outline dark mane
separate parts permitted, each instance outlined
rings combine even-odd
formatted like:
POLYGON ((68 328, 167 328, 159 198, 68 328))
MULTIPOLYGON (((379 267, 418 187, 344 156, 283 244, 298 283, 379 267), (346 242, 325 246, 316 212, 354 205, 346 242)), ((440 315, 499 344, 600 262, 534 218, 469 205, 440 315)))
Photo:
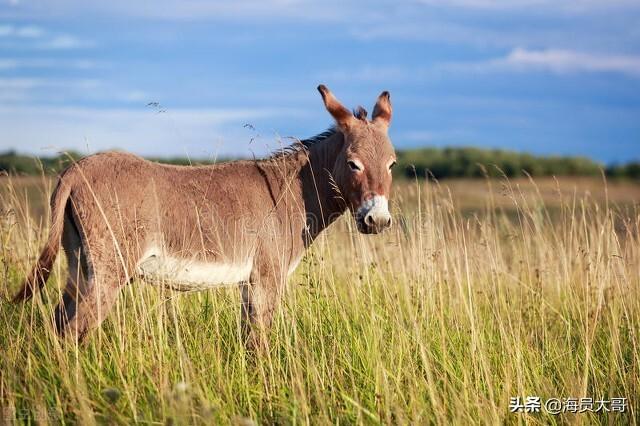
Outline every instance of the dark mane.
MULTIPOLYGON (((311 146, 323 141, 336 134, 338 132, 337 127, 333 126, 325 131, 308 139, 300 140, 295 139, 291 145, 279 149, 266 158, 267 160, 280 158, 284 156, 296 153, 307 149, 311 146)), ((365 108, 361 106, 359 106, 353 110, 354 117, 365 122, 367 121, 367 112, 365 108)))
POLYGON ((339 131, 334 127, 332 127, 319 134, 309 138, 301 140, 296 140, 290 145, 279 149, 271 154, 268 159, 280 158, 284 156, 296 153, 307 149, 311 146, 324 141, 335 134, 339 131))

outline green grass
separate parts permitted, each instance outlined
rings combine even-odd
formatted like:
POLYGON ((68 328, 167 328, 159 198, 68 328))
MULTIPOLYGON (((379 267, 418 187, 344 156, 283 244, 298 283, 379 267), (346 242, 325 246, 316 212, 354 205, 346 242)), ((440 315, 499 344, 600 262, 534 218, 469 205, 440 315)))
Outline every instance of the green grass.
MULTIPOLYGON (((548 215, 549 198, 530 185, 525 189, 507 182, 477 184, 486 190, 485 203, 470 214, 462 214, 458 197, 436 183, 400 186, 394 205, 397 226, 383 236, 371 237, 354 234, 349 217, 345 217, 314 245, 291 279, 271 337, 271 352, 256 357, 245 353, 240 341, 238 290, 226 289, 185 295, 139 283, 129 286, 106 324, 79 347, 58 341, 49 322, 64 276, 64 261, 60 261, 45 291, 25 305, 0 305, 0 412, 24 422, 131 424, 300 423, 426 424, 567 423, 637 424, 640 412, 640 214, 632 200, 623 207, 607 200, 601 187, 593 190, 598 196, 557 196, 553 215, 548 215), (627 413, 593 414, 509 413, 509 398, 514 396, 628 398, 627 413)), ((30 213, 21 194, 7 187, 3 193, 3 206, 10 206, 14 214, 5 213, 0 233, 4 298, 11 294, 34 261, 47 227, 30 213)))

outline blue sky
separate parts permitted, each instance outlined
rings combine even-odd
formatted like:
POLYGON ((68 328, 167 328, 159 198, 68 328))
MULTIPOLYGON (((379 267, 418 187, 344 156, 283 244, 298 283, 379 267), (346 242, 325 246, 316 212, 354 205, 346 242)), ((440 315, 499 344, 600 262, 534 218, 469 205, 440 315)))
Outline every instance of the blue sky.
POLYGON ((350 108, 362 103, 370 111, 379 91, 390 90, 395 111, 390 135, 398 149, 422 146, 475 146, 505 148, 541 154, 582 154, 606 163, 640 160, 640 0, 564 0, 338 1, 274 0, 221 2, 198 0, 179 0, 89 2, 73 0, 0 0, 0 149, 47 155, 71 148, 86 153, 115 148, 154 156, 187 155, 194 158, 261 155, 289 142, 287 138, 312 136, 332 124, 315 88, 323 82, 350 108))

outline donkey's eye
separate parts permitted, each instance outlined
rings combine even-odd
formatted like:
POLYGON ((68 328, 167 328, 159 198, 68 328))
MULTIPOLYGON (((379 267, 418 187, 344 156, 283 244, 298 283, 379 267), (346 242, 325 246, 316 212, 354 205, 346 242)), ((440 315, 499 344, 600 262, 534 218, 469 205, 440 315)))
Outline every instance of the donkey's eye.
POLYGON ((360 171, 362 170, 360 166, 354 161, 350 160, 348 160, 347 163, 351 170, 354 171, 360 171))
POLYGON ((393 161, 389 166, 389 168, 390 170, 394 168, 394 165, 395 167, 397 163, 395 162, 397 161, 393 161))

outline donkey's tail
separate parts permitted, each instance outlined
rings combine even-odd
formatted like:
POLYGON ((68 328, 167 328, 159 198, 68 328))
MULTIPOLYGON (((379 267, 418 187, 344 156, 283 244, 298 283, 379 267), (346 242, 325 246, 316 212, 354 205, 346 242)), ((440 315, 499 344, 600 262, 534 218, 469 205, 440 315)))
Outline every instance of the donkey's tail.
POLYGON ((36 289, 42 288, 45 284, 49 276, 59 250, 60 246, 64 223, 64 217, 66 205, 71 191, 71 185, 64 178, 64 172, 58 182, 51 199, 51 227, 47 241, 42 251, 36 264, 29 275, 25 280, 20 291, 13 297, 13 302, 17 303, 29 300, 33 295, 36 289))

